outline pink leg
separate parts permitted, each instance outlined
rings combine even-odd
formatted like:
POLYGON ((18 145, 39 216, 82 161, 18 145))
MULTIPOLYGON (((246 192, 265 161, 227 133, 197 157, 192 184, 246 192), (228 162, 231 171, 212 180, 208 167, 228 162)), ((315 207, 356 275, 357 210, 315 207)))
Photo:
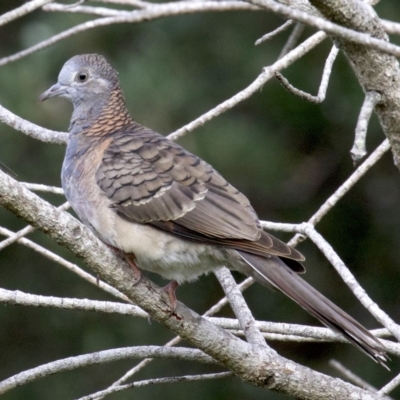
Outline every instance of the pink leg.
POLYGON ((135 279, 135 284, 136 284, 140 281, 141 277, 141 271, 138 267, 135 262, 135 257, 133 253, 128 254, 124 252, 120 249, 105 242, 102 242, 108 247, 115 253, 125 260, 130 266, 134 273, 135 279))
POLYGON ((121 250, 116 247, 109 244, 103 241, 102 241, 108 248, 118 255, 122 254, 121 253, 121 250))
POLYGON ((134 273, 135 279, 135 284, 139 283, 140 280, 142 275, 141 271, 136 264, 134 254, 131 254, 123 253, 123 255, 126 261, 127 261, 134 273))
POLYGON ((175 311, 177 304, 177 300, 175 292, 179 285, 176 280, 172 280, 164 287, 163 288, 167 293, 169 297, 171 305, 171 310, 172 312, 175 311))

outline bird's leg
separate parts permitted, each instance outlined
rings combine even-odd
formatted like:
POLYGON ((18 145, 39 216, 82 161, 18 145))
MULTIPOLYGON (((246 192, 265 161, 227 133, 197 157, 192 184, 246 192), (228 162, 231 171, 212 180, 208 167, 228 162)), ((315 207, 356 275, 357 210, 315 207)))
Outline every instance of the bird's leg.
POLYGON ((142 275, 141 271, 136 264, 134 254, 130 253, 128 254, 124 252, 120 249, 105 242, 103 242, 107 247, 111 249, 114 253, 118 255, 126 261, 134 272, 135 280, 135 286, 140 280, 142 275))
POLYGON ((119 255, 121 255, 121 250, 116 247, 109 244, 101 240, 102 242, 103 243, 111 250, 116 254, 119 255))
POLYGON ((169 297, 171 305, 171 311, 174 312, 176 308, 177 304, 177 298, 175 292, 179 285, 176 280, 172 280, 164 287, 163 288, 167 293, 169 297))
POLYGON ((123 255, 125 259, 133 271, 135 279, 135 286, 140 281, 142 274, 142 273, 138 266, 136 265, 135 258, 134 254, 130 253, 123 253, 123 255))

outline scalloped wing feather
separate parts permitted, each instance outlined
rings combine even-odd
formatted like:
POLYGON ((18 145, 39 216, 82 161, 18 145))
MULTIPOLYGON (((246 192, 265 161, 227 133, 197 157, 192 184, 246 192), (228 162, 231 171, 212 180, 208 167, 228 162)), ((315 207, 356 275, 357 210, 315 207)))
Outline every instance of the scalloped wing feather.
MULTIPOLYGON (((114 133, 112 142, 104 154, 102 162, 96 173, 97 183, 111 201, 118 214, 124 218, 137 223, 151 224, 161 229, 190 240, 200 242, 235 248, 255 254, 264 255, 272 254, 300 261, 305 260, 301 254, 271 235, 262 231, 256 214, 247 198, 231 185, 207 163, 154 131, 136 124, 119 132, 114 133)), ((292 268, 298 272, 303 272, 304 268, 300 264, 292 268)))

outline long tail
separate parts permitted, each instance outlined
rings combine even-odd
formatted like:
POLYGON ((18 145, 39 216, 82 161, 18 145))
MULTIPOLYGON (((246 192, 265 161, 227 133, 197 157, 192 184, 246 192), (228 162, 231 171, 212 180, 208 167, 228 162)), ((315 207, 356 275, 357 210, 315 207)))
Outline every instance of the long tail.
POLYGON ((271 286, 271 284, 296 302, 308 312, 315 317, 322 323, 336 332, 345 338, 378 363, 387 368, 385 362, 387 358, 383 345, 364 327, 349 315, 320 293, 289 268, 281 259, 275 256, 267 258, 240 251, 237 251, 246 264, 243 272, 252 277, 264 286, 271 286))

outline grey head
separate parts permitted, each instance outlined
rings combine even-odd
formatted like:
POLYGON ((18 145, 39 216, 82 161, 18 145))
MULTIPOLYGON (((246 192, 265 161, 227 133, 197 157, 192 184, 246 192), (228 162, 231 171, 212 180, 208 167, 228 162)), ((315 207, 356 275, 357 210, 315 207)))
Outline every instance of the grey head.
POLYGON ((60 72, 58 78, 58 82, 42 94, 39 98, 40 102, 52 97, 57 96, 67 99, 73 103, 75 110, 82 105, 88 111, 94 107, 97 108, 106 102, 113 90, 119 88, 119 82, 117 73, 106 60, 103 56, 96 54, 86 54, 74 56, 65 63, 60 72))

